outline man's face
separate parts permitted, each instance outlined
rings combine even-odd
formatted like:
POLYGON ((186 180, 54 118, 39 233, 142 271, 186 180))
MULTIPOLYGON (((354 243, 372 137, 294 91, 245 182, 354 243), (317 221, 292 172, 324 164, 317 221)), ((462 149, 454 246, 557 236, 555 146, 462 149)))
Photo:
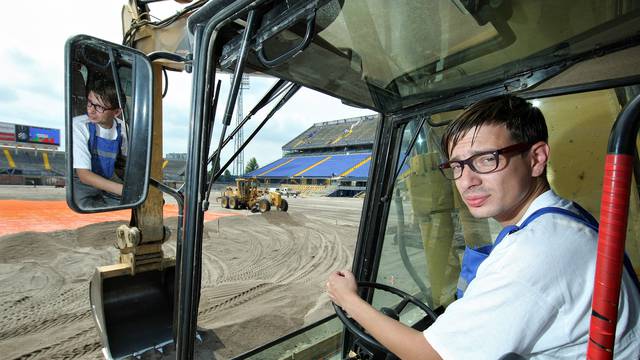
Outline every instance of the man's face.
MULTIPOLYGON (((513 154, 500 155, 498 167, 495 172, 484 174, 479 174, 471 170, 469 166, 465 164, 461 177, 455 180, 455 184, 472 215, 477 218, 486 218, 491 217, 502 223, 514 223, 523 213, 523 209, 527 204, 528 196, 534 191, 535 179, 532 175, 532 164, 530 160, 529 152, 513 154)), ((501 125, 482 125, 476 133, 475 127, 467 132, 450 152, 450 161, 459 160, 464 160, 476 154, 500 149, 515 144, 505 126, 501 125)))
POLYGON ((95 94, 93 91, 90 91, 88 95, 87 108, 87 114, 91 122, 92 122, 104 128, 111 128, 113 125, 113 119, 120 114, 120 109, 110 109, 112 108, 111 104, 105 103, 103 99, 95 94))

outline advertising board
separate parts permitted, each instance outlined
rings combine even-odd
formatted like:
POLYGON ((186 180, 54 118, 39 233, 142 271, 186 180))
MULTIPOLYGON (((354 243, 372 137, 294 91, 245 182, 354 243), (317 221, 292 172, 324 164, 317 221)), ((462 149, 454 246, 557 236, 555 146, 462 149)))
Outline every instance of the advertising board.
POLYGON ((16 140, 16 136, 15 125, 10 123, 8 123, 0 122, 0 141, 3 142, 15 142, 16 140))
POLYGON ((15 133, 16 141, 20 143, 42 144, 47 145, 60 145, 60 130, 56 129, 37 127, 33 126, 21 125, 15 125, 15 133))
POLYGON ((54 145, 60 145, 60 130, 56 129, 29 126, 29 137, 28 142, 32 143, 54 145))

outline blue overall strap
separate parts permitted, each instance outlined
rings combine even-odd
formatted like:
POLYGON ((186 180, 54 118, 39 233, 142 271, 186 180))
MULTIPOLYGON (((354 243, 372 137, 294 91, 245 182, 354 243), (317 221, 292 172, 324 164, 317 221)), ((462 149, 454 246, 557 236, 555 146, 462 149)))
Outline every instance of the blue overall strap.
MULTIPOLYGON (((513 233, 525 227, 534 220, 540 216, 549 213, 564 215, 569 217, 581 223, 595 231, 598 232, 598 222, 592 215, 578 204, 574 202, 573 204, 580 214, 580 215, 566 209, 555 207, 547 207, 538 209, 525 219, 520 226, 512 225, 506 227, 501 231, 492 245, 487 245, 480 248, 475 248, 465 247, 457 289, 457 297, 461 299, 468 285, 475 277, 479 266, 489 255, 494 248, 509 234, 513 233)), ((626 253, 624 259, 624 265, 637 288, 640 292, 640 282, 626 253)))
POLYGON ((489 255, 495 246, 502 241, 503 238, 512 233, 521 229, 515 225, 511 225, 502 229, 498 235, 494 243, 476 248, 465 246, 465 248, 461 265, 461 271, 458 279, 456 295, 458 299, 463 297, 465 291, 468 286, 475 277, 479 266, 489 255))
POLYGON ((463 297, 464 293, 469 284, 475 277, 479 266, 488 256, 493 249, 493 245, 489 244, 478 248, 472 248, 466 245, 464 251, 461 265, 461 269, 458 280, 456 292, 456 295, 458 299, 463 297))
POLYGON ((475 279, 477 271, 480 265, 489 255, 494 248, 508 235, 518 231, 540 216, 549 213, 561 213, 570 216, 576 217, 578 216, 568 210, 550 207, 545 207, 537 210, 527 217, 520 226, 514 225, 507 226, 501 230, 493 244, 484 246, 480 248, 473 248, 466 246, 463 256, 460 275, 458 281, 456 294, 458 299, 463 297, 464 292, 473 279, 475 279))
POLYGON ((97 136, 96 131, 96 125, 93 123, 88 123, 89 135, 89 148, 91 155, 92 172, 108 179, 112 177, 114 173, 116 158, 120 152, 122 143, 121 124, 116 121, 116 139, 112 140, 102 138, 97 136))

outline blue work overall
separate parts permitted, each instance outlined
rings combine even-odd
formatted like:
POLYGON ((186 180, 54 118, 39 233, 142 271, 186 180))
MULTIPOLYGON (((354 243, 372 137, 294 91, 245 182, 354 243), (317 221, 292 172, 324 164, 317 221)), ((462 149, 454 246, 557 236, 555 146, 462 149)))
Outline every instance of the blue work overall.
POLYGON ((89 133, 89 148, 91 155, 91 160, 92 172, 93 172, 107 179, 111 179, 114 174, 116 160, 121 148, 122 143, 121 124, 116 121, 116 128, 117 134, 116 139, 112 140, 99 137, 96 134, 96 125, 93 123, 88 123, 89 133))
MULTIPOLYGON (((494 248, 508 235, 518 231, 525 227, 539 216, 549 213, 564 215, 581 223, 598 232, 598 223, 593 216, 577 204, 573 204, 580 213, 580 215, 565 209, 556 207, 545 207, 537 210, 524 220, 521 226, 511 225, 504 228, 498 235, 494 244, 475 248, 465 247, 461 267, 461 271, 457 289, 457 299, 462 298, 467 287, 475 277, 479 266, 489 255, 494 248)), ((640 292, 640 284, 629 259, 625 253, 624 262, 624 266, 629 273, 640 292)))

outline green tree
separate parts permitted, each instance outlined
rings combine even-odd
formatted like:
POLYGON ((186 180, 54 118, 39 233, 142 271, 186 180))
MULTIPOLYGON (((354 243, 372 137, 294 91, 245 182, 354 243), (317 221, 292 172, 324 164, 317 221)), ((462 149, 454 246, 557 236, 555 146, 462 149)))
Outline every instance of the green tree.
POLYGON ((216 164, 215 168, 211 167, 208 172, 208 176, 209 178, 219 171, 220 169, 220 164, 216 164))
POLYGON ((245 168, 245 174, 255 170, 259 168, 258 162, 257 161, 255 157, 252 157, 248 162, 245 168))
POLYGON ((227 169, 224 173, 222 177, 224 182, 225 181, 228 182, 232 180, 232 176, 231 172, 227 169))

